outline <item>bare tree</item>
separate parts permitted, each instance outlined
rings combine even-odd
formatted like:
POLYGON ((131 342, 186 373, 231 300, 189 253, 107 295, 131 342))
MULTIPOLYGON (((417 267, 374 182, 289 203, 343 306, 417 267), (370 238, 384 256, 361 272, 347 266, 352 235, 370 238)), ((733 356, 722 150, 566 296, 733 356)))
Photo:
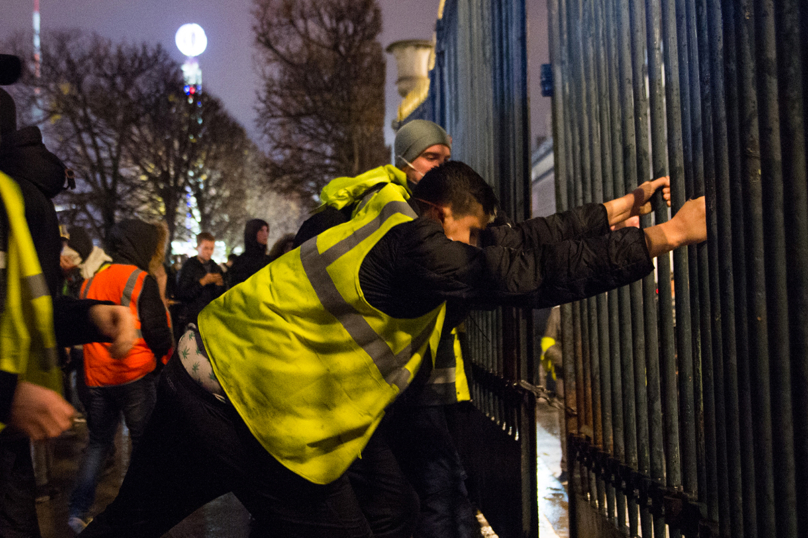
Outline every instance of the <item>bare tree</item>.
POLYGON ((94 229, 98 236, 105 237, 120 215, 152 216, 154 212, 142 183, 140 171, 128 154, 136 127, 142 121, 148 108, 144 103, 159 100, 154 94, 163 92, 167 84, 181 80, 178 67, 160 45, 134 44, 115 44, 106 38, 74 31, 64 31, 43 35, 41 79, 35 79, 31 73, 26 74, 16 96, 23 101, 23 110, 34 110, 33 119, 39 121, 53 151, 77 172, 79 189, 61 194, 58 201, 73 209, 73 218, 94 229))
POLYGON ((378 37, 382 27, 381 13, 377 0, 255 0, 255 31, 263 77, 263 87, 259 95, 259 125, 269 142, 269 176, 278 184, 311 199, 334 177, 358 174, 389 161, 389 151, 383 139, 385 63, 378 37))

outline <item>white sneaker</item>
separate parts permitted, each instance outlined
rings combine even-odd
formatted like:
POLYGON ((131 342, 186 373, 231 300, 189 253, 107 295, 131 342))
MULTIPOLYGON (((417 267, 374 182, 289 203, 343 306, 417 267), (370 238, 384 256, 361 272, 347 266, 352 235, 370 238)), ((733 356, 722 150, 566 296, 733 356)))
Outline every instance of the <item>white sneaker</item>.
POLYGON ((68 525, 75 534, 79 534, 89 525, 89 521, 85 522, 84 520, 79 517, 75 516, 71 516, 68 520, 68 525))

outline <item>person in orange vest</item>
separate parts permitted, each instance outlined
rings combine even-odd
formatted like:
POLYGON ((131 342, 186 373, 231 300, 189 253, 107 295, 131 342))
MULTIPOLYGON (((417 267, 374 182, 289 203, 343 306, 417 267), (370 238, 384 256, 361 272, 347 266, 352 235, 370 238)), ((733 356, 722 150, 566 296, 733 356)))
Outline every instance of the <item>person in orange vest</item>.
POLYGON ((130 431, 133 447, 137 446, 148 422, 156 400, 156 388, 154 372, 158 362, 169 353, 174 344, 168 315, 154 274, 162 267, 167 233, 165 227, 136 220, 124 220, 111 229, 107 250, 113 259, 82 285, 81 297, 109 301, 129 308, 134 318, 138 337, 129 353, 122 359, 114 359, 110 356, 108 344, 96 343, 84 345, 84 374, 89 393, 87 411, 89 439, 79 470, 75 488, 70 499, 68 525, 78 534, 88 523, 88 513, 94 501, 97 480, 108 452, 113 443, 121 412, 130 431))

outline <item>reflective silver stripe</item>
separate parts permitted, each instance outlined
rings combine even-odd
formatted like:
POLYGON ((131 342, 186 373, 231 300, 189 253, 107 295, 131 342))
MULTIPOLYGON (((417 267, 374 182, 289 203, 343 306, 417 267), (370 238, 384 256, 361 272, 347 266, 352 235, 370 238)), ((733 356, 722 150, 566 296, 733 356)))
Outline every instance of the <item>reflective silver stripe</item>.
POLYGON ((87 282, 82 293, 81 294, 81 299, 86 299, 90 290, 93 281, 95 277, 96 276, 92 276, 87 282))
POLYGON ((44 372, 49 372, 52 368, 56 368, 58 363, 58 356, 57 349, 53 347, 49 348, 44 348, 40 356, 40 369, 44 372))
POLYGON ((439 384, 456 383, 456 368, 450 368, 434 369, 428 381, 429 384, 439 384))
POLYGON ((48 285, 42 273, 30 276, 23 279, 31 295, 32 300, 49 295, 48 285))
POLYGON ((301 246, 301 261, 305 272, 321 303, 327 311, 337 318, 354 341, 370 356, 386 381, 403 391, 409 383, 410 374, 403 367, 411 359, 413 346, 416 350, 428 339, 431 332, 430 328, 425 329, 398 355, 393 354, 389 346, 375 331, 358 311, 342 297, 326 269, 332 263, 379 229, 386 220, 399 212, 415 218, 414 213, 408 204, 401 202, 389 202, 376 218, 321 254, 317 252, 316 237, 310 239, 301 246))
MULTIPOLYGON (((330 265, 340 257, 350 251, 380 228, 386 220, 399 213, 403 214, 412 218, 418 217, 406 202, 391 202, 386 204, 378 216, 357 230, 351 235, 345 238, 319 255, 324 261, 323 267, 330 265)), ((309 240, 310 241, 316 241, 316 237, 309 240)))
POLYGON ((138 278, 140 274, 144 272, 144 271, 137 269, 129 276, 126 284, 122 294, 121 305, 124 306, 129 306, 131 302, 131 297, 138 278))

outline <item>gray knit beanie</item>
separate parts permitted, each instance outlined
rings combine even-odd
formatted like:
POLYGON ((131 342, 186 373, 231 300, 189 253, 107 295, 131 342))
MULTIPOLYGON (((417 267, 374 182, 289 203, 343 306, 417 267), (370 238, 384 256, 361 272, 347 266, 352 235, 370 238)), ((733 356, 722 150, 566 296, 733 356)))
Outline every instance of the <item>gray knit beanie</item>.
POLYGON ((425 150, 433 145, 440 144, 444 145, 451 149, 451 138, 442 127, 430 121, 417 119, 407 123, 397 132, 394 145, 396 160, 395 165, 403 169, 407 164, 407 160, 410 164, 425 150))

